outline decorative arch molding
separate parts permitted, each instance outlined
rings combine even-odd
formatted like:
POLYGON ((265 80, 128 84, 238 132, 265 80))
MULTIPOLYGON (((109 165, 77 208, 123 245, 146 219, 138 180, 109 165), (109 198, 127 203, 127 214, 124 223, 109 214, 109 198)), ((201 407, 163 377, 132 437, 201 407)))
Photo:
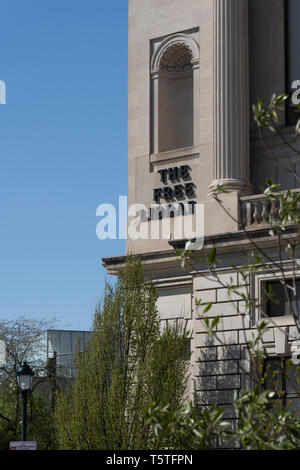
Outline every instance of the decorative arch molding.
POLYGON ((160 63, 163 56, 169 48, 179 45, 184 46, 190 52, 191 56, 191 63, 195 69, 199 64, 199 46, 194 38, 183 33, 178 33, 173 35, 169 36, 163 40, 157 49, 154 53, 152 57, 151 64, 151 74, 155 74, 159 72, 160 68, 160 63))

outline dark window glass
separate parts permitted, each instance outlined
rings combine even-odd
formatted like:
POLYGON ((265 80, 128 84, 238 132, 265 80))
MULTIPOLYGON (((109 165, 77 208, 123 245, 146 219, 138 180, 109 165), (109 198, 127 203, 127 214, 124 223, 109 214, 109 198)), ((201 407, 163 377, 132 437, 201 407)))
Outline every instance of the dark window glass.
POLYGON ((280 281, 273 281, 266 283, 266 291, 269 292, 271 288, 272 296, 272 300, 267 299, 266 312, 269 317, 280 317, 294 314, 299 314, 300 310, 300 279, 296 281, 296 295, 294 295, 294 292, 291 288, 293 284, 291 280, 287 280, 287 290, 284 286, 280 281))
POLYGON ((300 367, 293 364, 290 358, 270 358, 265 361, 264 366, 265 381, 264 384, 266 389, 275 392, 274 400, 277 400, 279 406, 281 406, 287 410, 293 412, 298 417, 300 417, 300 367))

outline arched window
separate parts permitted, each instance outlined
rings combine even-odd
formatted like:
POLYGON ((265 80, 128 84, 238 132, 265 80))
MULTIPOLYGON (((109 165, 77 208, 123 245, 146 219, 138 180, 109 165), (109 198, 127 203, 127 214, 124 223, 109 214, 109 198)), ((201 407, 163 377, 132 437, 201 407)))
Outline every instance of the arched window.
POLYGON ((188 48, 183 44, 176 44, 171 46, 166 50, 161 58, 159 72, 159 83, 158 87, 159 91, 159 136, 158 151, 162 152, 186 147, 193 146, 193 67, 191 62, 192 56, 188 48))
POLYGON ((152 122, 152 153, 159 153, 194 146, 195 110, 195 69, 198 68, 198 48, 196 42, 182 33, 181 35, 175 35, 164 41, 154 56, 152 62, 152 91, 153 95, 152 122))

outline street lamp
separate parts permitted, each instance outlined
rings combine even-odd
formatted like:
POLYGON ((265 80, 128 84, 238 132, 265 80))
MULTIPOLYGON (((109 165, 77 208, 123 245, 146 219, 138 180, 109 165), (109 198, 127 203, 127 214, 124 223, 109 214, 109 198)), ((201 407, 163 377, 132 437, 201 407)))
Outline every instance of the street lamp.
POLYGON ((27 362, 23 362, 23 363, 17 372, 17 380, 22 398, 22 441, 26 441, 26 435, 27 413, 27 402, 28 394, 30 393, 32 384, 33 372, 27 362))

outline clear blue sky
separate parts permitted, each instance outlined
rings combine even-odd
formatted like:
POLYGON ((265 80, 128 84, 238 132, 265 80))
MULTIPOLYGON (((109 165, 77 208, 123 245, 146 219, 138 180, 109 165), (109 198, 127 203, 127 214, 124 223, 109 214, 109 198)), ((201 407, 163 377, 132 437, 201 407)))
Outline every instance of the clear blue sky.
POLYGON ((102 294, 107 275, 101 264, 102 257, 125 253, 125 241, 101 241, 96 238, 96 209, 99 203, 117 203, 119 195, 127 195, 127 0, 1 0, 0 57, 0 79, 7 83, 7 105, 0 105, 0 145, 1 157, 0 182, 0 318, 13 319, 20 315, 35 318, 59 318, 58 327, 64 329, 89 329, 91 325, 93 308, 102 294))

